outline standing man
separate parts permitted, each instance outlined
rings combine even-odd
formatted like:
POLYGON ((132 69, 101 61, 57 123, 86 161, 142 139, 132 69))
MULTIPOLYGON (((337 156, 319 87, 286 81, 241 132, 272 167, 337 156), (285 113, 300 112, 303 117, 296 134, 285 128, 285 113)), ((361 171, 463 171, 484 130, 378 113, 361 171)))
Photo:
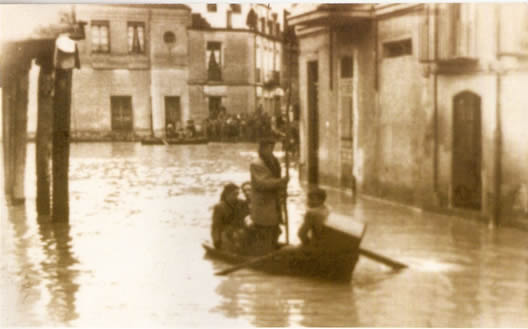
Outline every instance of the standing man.
POLYGON ((282 221, 281 210, 281 198, 285 197, 285 193, 288 181, 287 177, 281 178, 281 167, 277 158, 273 155, 273 151, 275 143, 274 139, 264 139, 259 142, 258 157, 250 166, 251 180, 251 218, 255 225, 255 233, 254 250, 255 254, 260 255, 268 253, 277 248, 278 244, 278 238, 281 232, 279 226, 282 221))

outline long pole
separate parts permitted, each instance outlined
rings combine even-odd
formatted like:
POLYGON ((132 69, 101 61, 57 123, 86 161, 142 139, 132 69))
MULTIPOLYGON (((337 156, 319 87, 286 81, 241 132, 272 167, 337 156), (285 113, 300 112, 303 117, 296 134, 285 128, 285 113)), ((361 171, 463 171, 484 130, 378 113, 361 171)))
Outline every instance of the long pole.
MULTIPOLYGON (((290 115, 291 93, 292 86, 291 79, 291 46, 290 48, 291 37, 289 34, 289 30, 285 34, 285 42, 284 44, 288 53, 288 91, 286 111, 286 130, 284 147, 285 149, 286 175, 286 177, 289 181, 289 167, 290 163, 289 159, 290 139, 290 115)), ((289 224, 288 219, 287 196, 287 191, 285 192, 284 205, 285 224, 286 236, 286 243, 289 244, 289 224)))
POLYGON ((52 139, 53 143, 52 152, 52 215, 54 221, 69 221, 69 184, 68 180, 69 166, 70 142, 70 119, 71 103, 72 69, 61 69, 57 68, 55 74, 55 89, 53 115, 53 130, 52 139))

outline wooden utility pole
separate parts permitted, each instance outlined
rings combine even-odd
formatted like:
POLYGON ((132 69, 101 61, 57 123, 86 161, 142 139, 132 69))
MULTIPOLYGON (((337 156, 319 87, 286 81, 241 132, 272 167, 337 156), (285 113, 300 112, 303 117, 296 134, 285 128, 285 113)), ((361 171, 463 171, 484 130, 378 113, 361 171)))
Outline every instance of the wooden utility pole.
POLYGON ((72 69, 65 69, 57 68, 55 71, 55 89, 53 111, 53 141, 52 152, 53 194, 52 215, 54 221, 69 221, 69 186, 68 179, 69 169, 70 137, 71 97, 72 69))
POLYGON ((11 197, 12 193, 14 178, 13 172, 14 164, 13 148, 11 145, 13 141, 12 132, 13 128, 13 119, 14 115, 12 107, 15 96, 14 92, 16 88, 15 88, 14 84, 8 82, 14 77, 12 68, 6 70, 3 66, 2 75, 2 121, 3 125, 2 129, 4 174, 4 192, 6 196, 11 197))
POLYGON ((17 68, 13 81, 15 85, 15 92, 14 107, 8 109, 14 117, 11 122, 14 123, 13 128, 10 133, 13 140, 11 153, 6 156, 12 156, 14 161, 13 173, 14 177, 12 196, 12 201, 16 204, 25 202, 24 186, 25 180, 27 132, 28 103, 29 73, 30 61, 24 57, 19 60, 22 61, 17 68))
POLYGON ((36 145, 36 166, 37 188, 36 202, 37 204, 37 213, 40 215, 50 215, 50 147, 53 125, 53 91, 54 87, 53 74, 53 64, 51 55, 37 59, 40 66, 40 71, 38 81, 38 109, 37 122, 36 145))

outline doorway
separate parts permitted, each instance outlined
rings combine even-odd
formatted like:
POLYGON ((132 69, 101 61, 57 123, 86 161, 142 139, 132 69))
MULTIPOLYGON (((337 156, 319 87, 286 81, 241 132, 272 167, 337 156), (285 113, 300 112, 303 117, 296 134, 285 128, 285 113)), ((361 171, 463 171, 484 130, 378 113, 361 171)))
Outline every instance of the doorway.
POLYGON ((123 133, 128 133, 133 131, 133 120, 132 109, 131 96, 111 96, 111 127, 112 131, 123 133))
POLYGON ((209 96, 209 118, 212 119, 216 119, 220 111, 221 105, 221 97, 217 96, 209 96))
POLYGON ((319 128, 318 105, 318 61, 312 61, 307 63, 307 84, 308 116, 307 114, 308 124, 308 179, 308 183, 316 185, 319 183, 318 156, 319 140, 319 128))
POLYGON ((181 123, 181 113, 180 96, 165 96, 165 121, 166 137, 172 137, 176 135, 178 130, 182 128, 181 123))
POLYGON ((481 100, 479 96, 471 92, 466 91, 456 95, 453 101, 453 141, 452 170, 453 206, 462 208, 477 209, 481 209, 481 151, 482 147, 481 132, 481 100))

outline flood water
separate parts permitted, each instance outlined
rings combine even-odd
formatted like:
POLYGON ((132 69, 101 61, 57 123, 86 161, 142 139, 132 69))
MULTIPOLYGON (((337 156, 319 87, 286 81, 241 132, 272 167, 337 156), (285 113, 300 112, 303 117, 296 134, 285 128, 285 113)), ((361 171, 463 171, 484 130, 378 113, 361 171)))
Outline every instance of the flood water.
MULTIPOLYGON (((35 187, 34 144, 28 144, 26 187, 27 200, 24 206, 8 206, 2 196, 0 203, 0 326, 177 327, 317 326, 528 327, 528 233, 512 229, 488 229, 486 225, 469 220, 432 214, 361 198, 354 203, 346 194, 330 192, 329 202, 333 210, 368 223, 368 229, 361 246, 411 265, 409 269, 397 273, 368 259, 360 258, 350 285, 292 277, 273 276, 250 270, 241 270, 226 276, 216 276, 212 273, 226 267, 224 263, 205 258, 201 243, 209 238, 210 208, 218 199, 221 188, 228 181, 241 183, 249 179, 248 168, 256 147, 250 144, 218 144, 183 146, 144 146, 132 143, 94 143, 90 144, 72 144, 70 171, 70 224, 51 223, 48 218, 37 218, 35 211, 35 187)), ((289 188, 290 240, 295 243, 304 201, 304 194, 293 169, 289 188)))

